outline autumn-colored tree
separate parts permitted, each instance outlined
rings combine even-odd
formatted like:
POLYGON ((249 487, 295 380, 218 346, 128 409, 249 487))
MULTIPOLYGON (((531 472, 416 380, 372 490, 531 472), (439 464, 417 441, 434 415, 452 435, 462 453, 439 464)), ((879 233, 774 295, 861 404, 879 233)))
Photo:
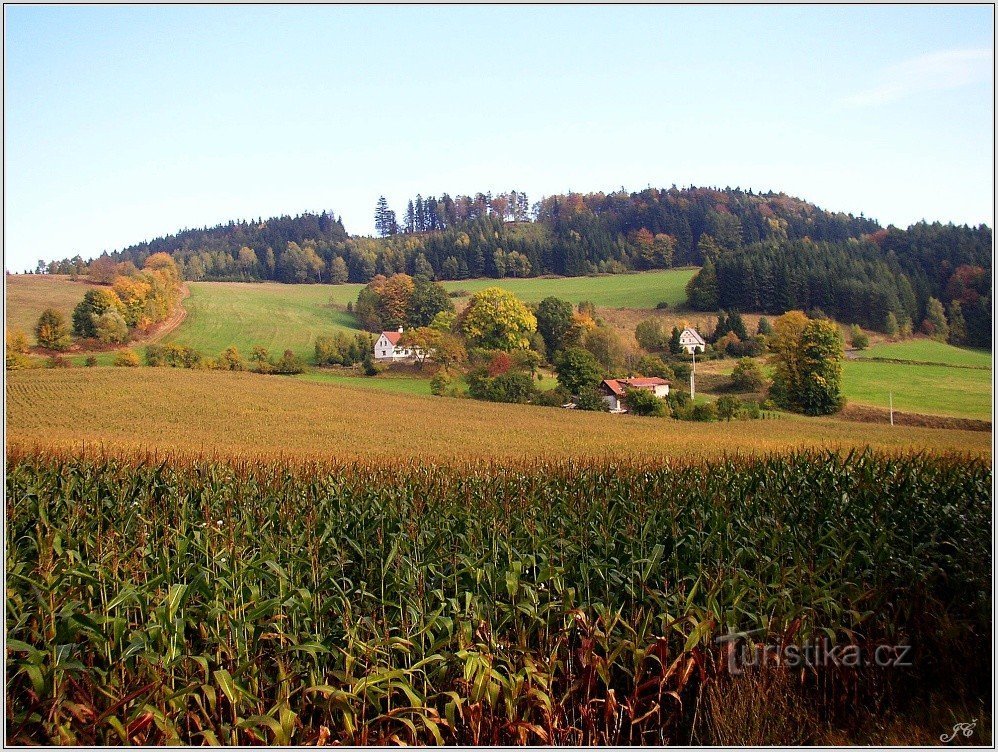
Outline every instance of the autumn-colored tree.
POLYGON ((122 314, 117 309, 110 309, 94 317, 94 327, 95 335, 99 341, 105 344, 121 343, 128 340, 128 326, 122 314))
POLYGON ((87 277, 89 281, 95 284, 110 285, 118 273, 115 262, 105 254, 90 262, 87 269, 87 277))
POLYGON ((430 357, 444 369, 449 370, 454 369, 467 360, 467 353, 461 338, 447 331, 440 333, 430 357))
POLYGON ((936 298, 930 297, 927 304, 926 316, 922 324, 922 331, 933 339, 944 343, 949 338, 949 326, 947 321, 942 303, 936 298))
POLYGON ((508 353, 503 351, 495 354, 491 359, 487 367, 489 377, 493 378, 509 371, 512 366, 512 361, 508 353))
POLYGON ((334 284, 342 284, 347 282, 349 278, 348 266, 342 257, 337 256, 330 262, 330 281, 334 284))
POLYGON ((529 347, 531 333, 536 330, 537 322, 532 312, 512 293, 497 287, 489 287, 473 295, 467 308, 463 313, 461 327, 466 337, 475 345, 489 349, 510 350, 529 347))
POLYGON ((150 323, 146 309, 148 300, 152 292, 152 284, 148 282, 133 276, 117 276, 114 281, 112 287, 123 306, 123 316, 129 326, 143 328, 150 323))
POLYGON ((36 339, 39 346, 55 350, 67 350, 71 343, 70 328, 62 312, 53 308, 47 308, 42 313, 35 327, 36 339))
POLYGON ((775 370, 771 395, 776 402, 785 408, 810 415, 822 415, 837 412, 843 403, 840 387, 843 355, 843 343, 838 327, 831 321, 820 319, 809 320, 801 311, 791 311, 774 321, 774 333, 770 343, 775 370))
POLYGON ((25 334, 20 329, 6 329, 5 346, 6 370, 19 370, 31 367, 31 360, 27 355, 29 347, 28 340, 25 334))
POLYGON ((438 330, 425 326, 406 330, 399 339, 398 346, 402 348, 411 350, 417 362, 422 366, 427 358, 431 356, 442 335, 438 330))
POLYGON ((218 367, 222 370, 238 371, 242 371, 246 370, 246 366, 238 350, 235 346, 228 346, 219 356, 217 360, 218 367))
POLYGON ((116 367, 138 367, 140 364, 139 356, 133 350, 122 350, 114 358, 112 365, 116 367))

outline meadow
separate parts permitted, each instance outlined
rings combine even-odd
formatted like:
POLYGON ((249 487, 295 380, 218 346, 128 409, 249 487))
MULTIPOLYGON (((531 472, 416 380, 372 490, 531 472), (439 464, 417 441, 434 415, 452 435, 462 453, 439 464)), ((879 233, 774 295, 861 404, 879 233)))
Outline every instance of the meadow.
POLYGON ((20 329, 33 343, 35 326, 42 312, 49 307, 55 308, 61 312, 70 320, 73 309, 80 302, 87 291, 93 287, 84 281, 73 281, 67 276, 41 275, 5 275, 6 298, 6 326, 10 329, 20 329))
POLYGON ((914 712, 929 744, 940 735, 925 710, 934 691, 963 701, 976 718, 987 712, 989 628, 991 481, 990 463, 908 455, 798 453, 700 464, 695 461, 609 462, 595 455, 584 461, 475 464, 445 468, 405 458, 344 464, 210 459, 23 454, 16 449, 6 456, 7 740, 14 744, 657 744, 799 744, 878 737, 887 711, 914 712), (831 644, 863 656, 864 667, 823 664, 744 669, 718 635, 759 629, 757 640, 787 645, 831 644), (879 648, 900 643, 914 648, 911 665, 873 664, 879 648))
MULTIPOLYGON (((992 411, 992 373, 990 369, 875 361, 847 360, 843 365, 843 393, 849 402, 887 409, 892 395, 894 410, 913 413, 991 420, 992 411)), ((889 353, 924 353, 938 357, 975 362, 979 353, 964 351, 944 345, 948 350, 933 349, 926 353, 919 342, 897 344, 914 346, 898 350, 880 349, 889 353)))
POLYGON ((978 368, 991 369, 993 364, 992 354, 984 351, 958 347, 926 338, 920 338, 899 342, 883 342, 875 344, 868 349, 855 354, 860 358, 873 358, 978 368))
POLYGON ((292 378, 244 373, 156 368, 92 368, 10 372, 7 384, 7 437, 9 442, 69 447, 104 445, 136 449, 207 451, 250 456, 286 456, 320 458, 382 457, 422 459, 576 457, 631 458, 639 459, 775 452, 801 447, 845 449, 869 446, 882 449, 954 451, 985 455, 990 452, 990 434, 858 423, 832 418, 806 418, 788 415, 769 420, 703 424, 657 419, 384 392, 337 383, 314 383, 292 378))

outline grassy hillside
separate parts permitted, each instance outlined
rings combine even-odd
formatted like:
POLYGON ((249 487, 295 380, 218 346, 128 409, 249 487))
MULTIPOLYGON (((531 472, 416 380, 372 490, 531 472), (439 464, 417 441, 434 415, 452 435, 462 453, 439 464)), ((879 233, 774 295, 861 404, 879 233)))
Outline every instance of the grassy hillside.
POLYGON ((234 345, 247 356, 255 345, 261 345, 278 354, 289 348, 304 358, 313 356, 315 337, 341 329, 356 329, 355 318, 340 307, 334 309, 330 304, 345 306, 347 301, 355 299, 360 286, 288 285, 277 283, 225 283, 204 282, 190 284, 191 294, 184 304, 189 313, 181 326, 164 340, 192 346, 207 355, 216 355, 230 345, 234 345))
MULTIPOLYGON (((191 295, 184 303, 189 312, 184 324, 163 341, 186 344, 212 355, 233 344, 246 355, 254 345, 262 345, 276 353, 288 347, 303 357, 312 356, 315 337, 340 329, 356 329, 356 321, 343 308, 355 300, 362 285, 288 285, 277 283, 232 283, 202 282, 190 283, 191 295)), ((696 270, 680 269, 644 273, 574 278, 481 280, 444 282, 447 290, 475 292, 490 286, 501 286, 529 302, 536 302, 552 294, 577 303, 585 299, 607 307, 652 308, 661 300, 673 305, 685 300, 685 284, 696 270)))
POLYGON ((83 281, 71 281, 68 276, 44 275, 9 275, 5 277, 6 293, 6 312, 8 328, 19 329, 28 335, 30 341, 34 343, 34 329, 38 319, 44 309, 53 307, 61 311, 69 319, 75 306, 80 302, 91 285, 83 281))
POLYGON ((914 413, 972 418, 990 420, 992 400, 990 370, 948 367, 940 365, 924 365, 863 361, 846 361, 843 368, 843 391, 850 402, 874 406, 886 409, 889 403, 889 392, 893 392, 893 405, 896 410, 914 413))
POLYGON ((984 368, 992 368, 992 354, 983 351, 957 347, 925 338, 919 338, 901 342, 885 342, 877 344, 864 351, 857 353, 860 358, 878 358, 913 361, 961 366, 970 366, 984 368))
POLYGON ((773 451, 801 446, 842 448, 870 445, 881 448, 958 450, 986 454, 991 446, 989 433, 891 427, 827 419, 784 418, 743 423, 693 424, 641 417, 592 414, 549 408, 383 393, 374 402, 371 390, 253 374, 163 369, 105 369, 101 368, 8 373, 7 431, 8 441, 44 445, 105 445, 162 450, 200 450, 251 455, 286 455, 312 457, 388 456, 417 459, 476 457, 493 458, 576 457, 658 458, 773 451))
POLYGON ((490 286, 498 286, 511 291, 526 302, 537 302, 548 296, 556 296, 576 304, 585 300, 602 307, 619 308, 641 308, 652 309, 660 302, 667 302, 671 307, 685 301, 685 285, 696 274, 697 268, 685 268, 638 273, 585 277, 493 280, 485 279, 455 281, 442 283, 449 290, 464 290, 473 293, 490 286))

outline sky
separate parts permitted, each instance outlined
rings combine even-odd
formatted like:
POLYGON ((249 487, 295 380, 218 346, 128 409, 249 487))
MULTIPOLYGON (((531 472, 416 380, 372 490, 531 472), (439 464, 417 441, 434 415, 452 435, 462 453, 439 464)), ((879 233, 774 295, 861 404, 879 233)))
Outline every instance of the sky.
POLYGON ((922 219, 994 226, 993 9, 989 6, 756 6, 258 7, 5 6, 4 249, 6 269, 20 271, 43 259, 96 255, 184 228, 308 211, 333 210, 352 234, 372 234, 375 202, 382 193, 401 216, 410 196, 520 190, 534 200, 553 193, 696 185, 782 191, 827 207, 903 226, 922 219))

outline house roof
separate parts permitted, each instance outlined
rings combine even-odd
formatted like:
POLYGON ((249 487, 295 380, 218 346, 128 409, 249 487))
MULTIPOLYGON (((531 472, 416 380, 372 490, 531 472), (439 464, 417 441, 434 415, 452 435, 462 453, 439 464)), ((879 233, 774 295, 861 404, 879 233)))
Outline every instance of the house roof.
POLYGON ((691 336, 695 340, 697 344, 705 345, 705 341, 699 333, 695 329, 689 328, 685 328, 681 334, 681 338, 687 335, 691 336))
POLYGON ((389 340, 389 341, 393 346, 397 344, 403 333, 396 331, 383 331, 382 336, 389 340))
POLYGON ((606 379, 601 383, 617 396, 623 396, 628 388, 648 388, 671 384, 667 380, 657 377, 635 377, 623 379, 606 379))

